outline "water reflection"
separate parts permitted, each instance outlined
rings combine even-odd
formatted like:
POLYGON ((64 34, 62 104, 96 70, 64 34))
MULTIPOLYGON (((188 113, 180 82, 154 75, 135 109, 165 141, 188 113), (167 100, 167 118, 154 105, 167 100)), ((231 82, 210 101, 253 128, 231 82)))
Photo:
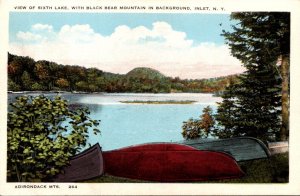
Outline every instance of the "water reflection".
POLYGON ((102 110, 102 106, 101 105, 91 104, 87 104, 86 106, 88 107, 90 112, 93 113, 100 113, 102 110))

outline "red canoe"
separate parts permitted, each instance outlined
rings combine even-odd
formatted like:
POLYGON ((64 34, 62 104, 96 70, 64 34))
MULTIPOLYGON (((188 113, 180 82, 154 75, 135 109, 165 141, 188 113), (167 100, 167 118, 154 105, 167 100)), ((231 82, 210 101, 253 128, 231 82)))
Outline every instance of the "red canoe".
POLYGON ((121 149, 103 152, 103 156, 105 167, 105 172, 112 175, 122 177, 144 180, 164 182, 195 181, 203 181, 217 179, 238 178, 243 176, 244 174, 234 159, 229 155, 224 153, 211 151, 201 151, 192 147, 184 145, 167 143, 156 143, 152 144, 146 144, 123 148, 121 149))

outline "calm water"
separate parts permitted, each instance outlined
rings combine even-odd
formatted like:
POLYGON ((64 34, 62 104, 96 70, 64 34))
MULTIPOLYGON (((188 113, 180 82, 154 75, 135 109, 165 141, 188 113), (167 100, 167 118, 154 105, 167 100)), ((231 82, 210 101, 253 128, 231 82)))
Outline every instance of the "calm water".
MULTIPOLYGON (((164 142, 179 141, 183 139, 181 133, 182 122, 187 120, 192 117, 197 119, 201 114, 203 108, 209 105, 216 111, 216 102, 220 102, 222 98, 214 97, 210 94, 193 93, 155 94, 114 93, 92 94, 78 94, 62 93, 61 96, 73 103, 88 106, 91 112, 91 118, 101 120, 100 129, 102 134, 96 136, 91 133, 89 140, 92 145, 98 142, 102 146, 103 150, 109 150, 132 145, 150 142, 164 142), (192 100, 197 102, 193 104, 124 104, 119 101, 135 101, 133 100, 153 101, 176 100, 192 100)), ((13 100, 16 94, 9 94, 9 101, 13 100)), ((56 94, 49 94, 46 96, 53 96, 56 94)), ((29 94, 33 96, 38 94, 29 94)))

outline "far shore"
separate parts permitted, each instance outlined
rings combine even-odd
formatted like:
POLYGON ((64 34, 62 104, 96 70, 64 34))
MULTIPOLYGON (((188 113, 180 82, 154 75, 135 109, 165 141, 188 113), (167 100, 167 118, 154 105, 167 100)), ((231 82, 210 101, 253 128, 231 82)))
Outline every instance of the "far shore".
POLYGON ((120 94, 124 93, 141 94, 180 94, 184 93, 195 94, 213 94, 213 96, 219 96, 214 93, 215 92, 210 93, 206 92, 164 92, 160 93, 146 92, 107 92, 103 91, 99 92, 94 92, 76 91, 66 91, 56 90, 53 90, 49 91, 7 91, 8 94, 23 94, 38 93, 42 94, 51 93, 64 93, 81 94, 94 94, 111 93, 120 93, 120 94))
POLYGON ((121 103, 134 104, 192 104, 196 102, 198 101, 188 100, 178 101, 174 100, 158 101, 147 101, 135 100, 133 101, 120 101, 121 103))
POLYGON ((43 94, 44 93, 65 93, 80 94, 91 94, 106 93, 104 92, 93 92, 77 91, 68 91, 52 90, 50 91, 6 91, 10 94, 22 94, 37 93, 43 94))

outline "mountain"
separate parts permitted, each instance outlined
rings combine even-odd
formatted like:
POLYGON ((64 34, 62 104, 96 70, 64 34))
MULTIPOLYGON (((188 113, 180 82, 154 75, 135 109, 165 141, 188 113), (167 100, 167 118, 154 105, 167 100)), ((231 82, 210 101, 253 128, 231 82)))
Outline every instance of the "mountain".
POLYGON ((167 77, 158 71, 154 69, 145 67, 137 67, 127 73, 126 76, 130 78, 130 77, 135 78, 154 79, 166 79, 167 77))
POLYGON ((178 77, 175 78, 166 76, 155 69, 144 67, 137 67, 125 74, 117 74, 103 71, 96 68, 86 68, 81 66, 57 64, 57 63, 44 60, 36 61, 31 58, 8 54, 8 91, 55 91, 59 90, 70 91, 99 92, 123 92, 146 93, 158 93, 181 92, 206 93, 213 93, 222 92, 228 84, 229 80, 238 81, 237 75, 206 79, 181 79, 178 77))

